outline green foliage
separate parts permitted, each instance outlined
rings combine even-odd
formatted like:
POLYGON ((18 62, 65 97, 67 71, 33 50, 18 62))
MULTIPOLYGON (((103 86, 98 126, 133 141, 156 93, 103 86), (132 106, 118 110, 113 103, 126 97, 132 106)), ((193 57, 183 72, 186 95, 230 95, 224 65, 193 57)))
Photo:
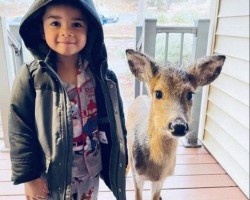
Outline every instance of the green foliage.
MULTIPOLYGON (((179 67, 179 63, 181 44, 181 34, 169 34, 168 53, 168 58, 167 62, 170 62, 178 65, 179 67)), ((156 40, 156 60, 159 64, 164 65, 165 63, 165 54, 166 34, 158 34, 156 40)), ((186 65, 191 62, 192 54, 193 34, 186 34, 184 35, 183 54, 183 61, 182 65, 186 65)))
MULTIPOLYGON (((199 19, 205 18, 209 18, 209 0, 185 0, 181 1, 171 0, 165 0, 165 7, 158 7, 157 24, 160 25, 192 25, 199 19)), ((168 57, 168 61, 179 64, 178 61, 180 56, 181 34, 170 34, 169 37, 168 57)), ((166 39, 165 34, 157 34, 156 43, 156 59, 159 63, 164 64, 165 62, 165 47, 166 39)), ((191 61, 192 55, 193 34, 185 34, 184 40, 183 53, 183 65, 187 64, 191 61)), ((154 1, 159 3, 163 1, 158 0, 154 1)))
POLYGON ((179 3, 189 1, 187 0, 147 0, 147 2, 150 6, 154 6, 161 7, 161 6, 168 7, 172 4, 175 3, 179 3))
POLYGON ((192 24, 199 19, 208 18, 208 14, 206 13, 198 12, 191 10, 185 10, 185 11, 167 12, 158 12, 157 16, 157 20, 158 24, 192 24))

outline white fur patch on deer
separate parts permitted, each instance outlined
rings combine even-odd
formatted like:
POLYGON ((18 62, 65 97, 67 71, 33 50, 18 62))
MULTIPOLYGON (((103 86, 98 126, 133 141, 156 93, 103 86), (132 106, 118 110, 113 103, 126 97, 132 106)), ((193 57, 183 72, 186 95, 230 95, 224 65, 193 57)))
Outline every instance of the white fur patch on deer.
POLYGON ((133 176, 135 188, 135 200, 142 200, 142 193, 144 181, 152 181, 152 200, 159 200, 162 186, 167 176, 171 176, 174 171, 176 163, 176 150, 178 142, 178 138, 185 135, 189 129, 188 124, 191 118, 192 97, 199 86, 208 85, 218 77, 220 73, 225 60, 225 55, 214 55, 201 58, 186 68, 167 66, 163 67, 158 65, 155 61, 146 55, 131 49, 127 49, 126 53, 130 69, 134 76, 140 80, 147 83, 149 96, 144 95, 137 97, 129 108, 126 126, 128 134, 128 139, 129 161, 133 176))

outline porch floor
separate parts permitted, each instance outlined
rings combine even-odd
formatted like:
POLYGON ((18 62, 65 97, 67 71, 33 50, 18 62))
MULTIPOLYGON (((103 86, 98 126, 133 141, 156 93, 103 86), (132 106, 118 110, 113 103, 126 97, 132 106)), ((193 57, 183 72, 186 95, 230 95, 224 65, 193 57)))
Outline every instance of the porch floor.
MULTIPOLYGON (((177 164, 174 176, 170 177, 166 180, 161 194, 163 200, 247 200, 247 198, 223 169, 204 147, 198 148, 186 148, 179 144, 177 154, 177 164)), ((11 174, 11 166, 8 152, 0 152, 0 200, 25 200, 23 189, 23 184, 14 186, 10 180, 11 174)), ((112 194, 102 181, 101 182, 100 187, 99 200, 116 200, 112 194)), ((132 177, 130 172, 127 178, 127 200, 134 200, 134 190, 132 177)), ((144 189, 144 200, 150 200, 150 183, 146 183, 144 189)))

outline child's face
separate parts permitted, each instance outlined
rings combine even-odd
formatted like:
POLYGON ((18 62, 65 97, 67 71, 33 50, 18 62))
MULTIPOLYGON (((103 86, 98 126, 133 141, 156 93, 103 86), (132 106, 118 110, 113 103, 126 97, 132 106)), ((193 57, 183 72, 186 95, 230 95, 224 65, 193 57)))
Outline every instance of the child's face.
POLYGON ((87 24, 85 16, 81 13, 79 9, 64 5, 54 5, 56 6, 51 6, 47 8, 45 13, 43 17, 43 22, 44 38, 50 48, 62 56, 70 56, 75 55, 85 47, 87 39, 87 24))

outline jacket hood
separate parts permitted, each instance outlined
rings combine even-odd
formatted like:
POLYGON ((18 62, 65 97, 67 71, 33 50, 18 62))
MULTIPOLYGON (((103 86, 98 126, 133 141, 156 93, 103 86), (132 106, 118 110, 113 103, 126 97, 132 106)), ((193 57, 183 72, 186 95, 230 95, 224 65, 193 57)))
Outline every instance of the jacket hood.
POLYGON ((102 26, 98 15, 92 0, 35 0, 22 20, 21 23, 19 32, 26 46, 36 59, 44 60, 51 51, 42 37, 42 17, 45 11, 46 6, 52 3, 68 3, 72 4, 78 8, 83 11, 84 15, 86 15, 88 20, 88 25, 87 42, 84 48, 81 53, 82 58, 93 64, 95 66, 101 63, 102 61, 107 59, 107 55, 106 50, 104 43, 104 39, 102 26))

